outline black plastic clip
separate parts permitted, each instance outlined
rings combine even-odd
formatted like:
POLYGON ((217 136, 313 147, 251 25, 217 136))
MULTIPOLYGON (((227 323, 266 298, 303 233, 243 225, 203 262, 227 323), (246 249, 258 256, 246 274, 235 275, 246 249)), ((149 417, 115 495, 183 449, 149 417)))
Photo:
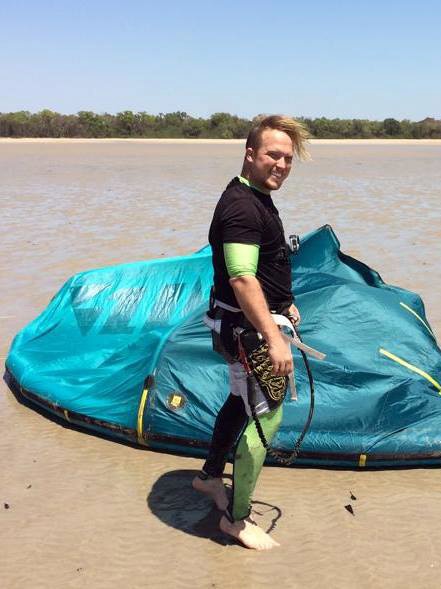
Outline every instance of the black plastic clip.
POLYGON ((295 255, 297 254, 300 248, 300 240, 298 235, 294 234, 293 234, 289 236, 289 241, 288 246, 292 254, 295 255))

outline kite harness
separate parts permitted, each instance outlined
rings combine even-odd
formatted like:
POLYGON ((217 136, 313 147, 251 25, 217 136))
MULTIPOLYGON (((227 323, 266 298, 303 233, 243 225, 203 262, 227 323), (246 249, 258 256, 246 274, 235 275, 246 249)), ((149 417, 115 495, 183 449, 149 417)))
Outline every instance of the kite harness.
MULTIPOLYGON (((262 378, 262 367, 264 372, 273 370, 267 355, 268 347, 263 340, 259 347, 254 350, 247 349, 247 334, 245 330, 237 330, 237 336, 239 357, 247 376, 247 385, 248 401, 260 440, 270 456, 280 463, 287 466, 293 463, 298 456, 301 444, 309 429, 313 417, 315 396, 313 375, 307 357, 307 353, 319 359, 325 359, 324 354, 304 344, 294 325, 290 322, 290 329, 293 333, 293 337, 284 336, 285 340, 298 348, 302 356, 308 378, 310 390, 310 404, 309 413, 303 429, 294 446, 292 452, 288 455, 274 449, 268 444, 256 411, 256 400, 259 388, 266 388, 265 394, 269 402, 268 395, 277 405, 282 403, 285 394, 277 395, 277 391, 268 391, 267 386, 268 381, 276 381, 281 379, 286 381, 287 377, 276 377, 262 378), (256 357, 260 360, 266 359, 259 365, 256 361, 256 357)), ((297 397, 295 386, 294 375, 290 374, 289 381, 292 399, 296 401, 297 397)), ((286 326, 289 320, 284 321, 275 319, 284 316, 274 316, 275 322, 286 326)))

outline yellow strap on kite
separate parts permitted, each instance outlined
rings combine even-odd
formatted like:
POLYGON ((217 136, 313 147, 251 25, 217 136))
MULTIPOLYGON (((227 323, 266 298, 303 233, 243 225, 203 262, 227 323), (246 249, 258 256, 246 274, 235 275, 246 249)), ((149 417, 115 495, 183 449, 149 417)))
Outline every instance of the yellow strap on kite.
POLYGON ((143 436, 143 422, 144 410, 149 390, 148 385, 146 384, 142 393, 138 412, 137 425, 137 433, 138 443, 142 444, 146 444, 145 440, 143 436))
POLYGON ((360 467, 364 467, 366 466, 367 456, 366 454, 360 454, 359 458, 359 462, 358 466, 360 467))
POLYGON ((428 380, 439 392, 441 395, 441 384, 437 382, 434 378, 427 373, 421 369, 411 364, 405 360, 380 347, 379 352, 392 360, 414 372, 418 374, 428 380))
POLYGON ((419 314, 414 311, 411 307, 402 302, 400 302, 400 306, 401 306, 408 311, 414 315, 425 327, 434 338, 435 336, 429 325, 422 319, 419 314))

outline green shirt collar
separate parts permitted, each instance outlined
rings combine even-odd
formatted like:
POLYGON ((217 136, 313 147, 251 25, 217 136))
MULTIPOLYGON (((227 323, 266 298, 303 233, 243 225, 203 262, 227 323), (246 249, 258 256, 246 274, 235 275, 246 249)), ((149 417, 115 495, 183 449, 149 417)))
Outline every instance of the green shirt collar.
POLYGON ((240 175, 237 176, 237 177, 240 182, 253 189, 254 189, 263 194, 270 195, 270 193, 268 192, 263 192, 263 191, 252 184, 250 183, 248 179, 240 175))

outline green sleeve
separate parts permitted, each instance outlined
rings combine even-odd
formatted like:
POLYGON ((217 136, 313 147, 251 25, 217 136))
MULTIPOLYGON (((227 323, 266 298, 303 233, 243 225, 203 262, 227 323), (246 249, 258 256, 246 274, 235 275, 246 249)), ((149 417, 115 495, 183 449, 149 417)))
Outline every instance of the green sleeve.
POLYGON ((259 246, 253 244, 231 243, 223 243, 223 249, 227 272, 231 278, 247 275, 256 275, 259 255, 259 246))

